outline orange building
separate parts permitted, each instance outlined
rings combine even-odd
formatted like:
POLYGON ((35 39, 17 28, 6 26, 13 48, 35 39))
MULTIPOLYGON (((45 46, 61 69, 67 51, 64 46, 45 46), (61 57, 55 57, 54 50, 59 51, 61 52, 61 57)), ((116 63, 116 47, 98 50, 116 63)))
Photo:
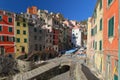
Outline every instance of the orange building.
POLYGON ((36 6, 31 6, 33 7, 28 7, 27 9, 27 13, 33 14, 37 14, 38 10, 36 6))
POLYGON ((118 36, 119 38, 118 34, 118 31, 119 17, 118 18, 119 14, 119 5, 118 7, 119 3, 119 0, 103 0, 103 20, 104 18, 103 23, 103 41, 104 61, 105 61, 104 64, 104 70, 105 80, 118 80, 118 36))

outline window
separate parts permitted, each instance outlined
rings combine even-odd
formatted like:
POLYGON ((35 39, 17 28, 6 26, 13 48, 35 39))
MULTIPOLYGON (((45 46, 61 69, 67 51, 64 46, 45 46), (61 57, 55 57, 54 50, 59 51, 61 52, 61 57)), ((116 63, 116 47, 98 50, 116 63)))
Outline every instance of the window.
POLYGON ((37 40, 37 36, 34 36, 34 40, 37 40))
POLYGON ((97 42, 95 40, 93 43, 93 47, 96 51, 97 47, 97 42))
POLYGON ((20 38, 17 38, 16 42, 17 40, 18 44, 20 42, 20 38))
POLYGON ((97 25, 94 29, 94 34, 97 34, 97 25))
POLYGON ((12 32, 12 27, 8 27, 8 32, 12 32))
POLYGON ((42 33, 42 30, 39 30, 40 33, 42 33))
POLYGON ((23 19, 23 23, 24 22, 27 20, 23 19))
POLYGON ((91 32, 91 36, 95 35, 94 34, 94 29, 92 29, 91 32))
POLYGON ((34 32, 37 32, 37 30, 38 29, 34 28, 34 32))
POLYGON ((27 41, 27 39, 24 39, 24 43, 28 42, 27 41))
POLYGON ((102 29, 102 19, 100 19, 100 32, 102 29))
POLYGON ((2 26, 0 26, 0 31, 2 31, 2 26))
POLYGON ((23 34, 26 35, 26 31, 24 29, 23 34))
POLYGON ((100 39, 99 46, 99 50, 102 50, 102 41, 100 39))
POLYGON ((95 50, 97 50, 97 42, 95 42, 95 50))
POLYGON ((23 27, 26 27, 26 25, 27 24, 23 23, 23 27))
POLYGON ((20 26, 20 22, 17 22, 17 26, 20 26))
POLYGON ((35 49, 37 52, 38 49, 38 45, 36 43, 35 45, 35 49))
POLYGON ((100 0, 100 11, 102 7, 102 0, 100 0))
POLYGON ((4 41, 4 36, 0 36, 0 41, 4 41))
POLYGON ((40 36, 39 39, 40 40, 43 38, 40 36))
POLYGON ((8 22, 11 23, 12 23, 12 18, 8 18, 8 22))
POLYGON ((2 20, 2 16, 0 14, 0 22, 2 20))
POLYGON ((20 34, 20 30, 17 30, 17 34, 20 34))
POLYGON ((42 47, 43 46, 39 45, 39 49, 41 52, 42 48, 42 47))
POLYGON ((108 7, 110 5, 113 0, 108 0, 108 7))
POLYGON ((108 37, 112 37, 114 34, 114 17, 112 17, 108 22, 108 37))

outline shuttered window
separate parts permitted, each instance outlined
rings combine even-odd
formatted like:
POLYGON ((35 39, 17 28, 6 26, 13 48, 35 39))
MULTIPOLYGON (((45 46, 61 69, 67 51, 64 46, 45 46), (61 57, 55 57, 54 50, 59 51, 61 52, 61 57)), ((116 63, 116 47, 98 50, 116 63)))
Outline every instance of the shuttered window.
POLYGON ((0 31, 2 31, 2 26, 0 26, 0 31))
POLYGON ((100 0, 100 11, 102 7, 102 0, 100 0))
POLYGON ((113 0, 108 0, 108 7, 110 5, 113 0))
POLYGON ((17 26, 20 26, 20 22, 17 22, 17 26))
POLYGON ((102 19, 100 19, 100 32, 102 29, 102 19))
POLYGON ((18 44, 20 42, 20 38, 17 38, 16 42, 17 41, 18 44))
POLYGON ((100 40, 99 43, 99 50, 102 50, 102 40, 100 40))
POLYGON ((24 43, 28 42, 27 41, 27 39, 24 39, 24 43))
POLYGON ((8 32, 12 32, 12 27, 8 27, 8 32))
POLYGON ((12 23, 12 18, 8 18, 8 22, 11 23, 12 23))
POLYGON ((26 31, 24 29, 23 34, 26 35, 26 31))
POLYGON ((112 37, 114 34, 114 17, 112 17, 108 22, 108 37, 112 37))
POLYGON ((0 14, 0 22, 2 20, 2 16, 0 14))
POLYGON ((20 34, 20 30, 17 30, 17 34, 20 34))

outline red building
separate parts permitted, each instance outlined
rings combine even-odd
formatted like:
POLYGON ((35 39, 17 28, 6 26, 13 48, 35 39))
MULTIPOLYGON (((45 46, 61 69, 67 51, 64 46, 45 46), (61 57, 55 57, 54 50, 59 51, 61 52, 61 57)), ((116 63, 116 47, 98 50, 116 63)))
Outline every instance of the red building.
POLYGON ((119 0, 102 0, 103 2, 103 20, 104 18, 103 23, 103 41, 104 57, 104 63, 105 61, 104 66, 105 75, 106 79, 104 80, 119 80, 117 79, 118 75, 118 38, 119 38, 118 34, 119 14, 119 5, 118 7, 119 3, 119 0))
POLYGON ((7 11, 0 10, 0 54, 5 55, 9 54, 7 55, 13 55, 14 52, 15 54, 15 50, 14 47, 15 49, 14 38, 14 28, 15 18, 15 14, 7 11))
POLYGON ((59 29, 54 29, 53 27, 53 46, 55 51, 58 51, 59 47, 58 49, 59 41, 59 29))

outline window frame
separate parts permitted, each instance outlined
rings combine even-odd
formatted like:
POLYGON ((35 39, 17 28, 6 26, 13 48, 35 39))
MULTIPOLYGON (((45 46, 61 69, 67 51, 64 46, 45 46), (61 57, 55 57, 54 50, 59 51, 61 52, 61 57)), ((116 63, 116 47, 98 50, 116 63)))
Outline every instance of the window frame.
POLYGON ((100 22, 100 29, 98 30, 102 31, 103 27, 103 19, 101 17, 100 22), (102 21, 102 25, 101 23, 102 21))
POLYGON ((1 15, 0 14, 1 18, 0 21, 2 21, 3 16, 1 15))
POLYGON ((20 43, 20 38, 16 38, 16 42, 19 43, 20 43))
POLYGON ((115 30, 115 16, 113 16, 109 18, 107 23, 108 25, 108 31, 107 29, 108 33, 108 38, 114 37, 115 32, 114 34, 115 30), (109 21, 113 18, 114 18, 114 22, 113 29, 113 35, 111 36, 109 36, 109 21))
POLYGON ((26 30, 23 30, 23 35, 26 35, 26 30), (24 32, 25 32, 25 33, 24 34, 24 32))
POLYGON ((16 30, 18 35, 19 34, 20 34, 20 31, 21 30, 16 30), (18 32, 19 32, 19 33, 18 33, 18 32))
POLYGON ((9 17, 8 18, 8 22, 10 23, 14 22, 13 21, 13 18, 11 17, 9 17), (9 19, 11 18, 12 20, 12 22, 9 22, 9 19))
POLYGON ((13 28, 12 27, 8 27, 8 32, 13 32, 13 28), (12 31, 10 31, 11 28, 12 31))
POLYGON ((0 25, 1 29, 0 32, 4 31, 3 30, 3 27, 4 26, 0 25))

